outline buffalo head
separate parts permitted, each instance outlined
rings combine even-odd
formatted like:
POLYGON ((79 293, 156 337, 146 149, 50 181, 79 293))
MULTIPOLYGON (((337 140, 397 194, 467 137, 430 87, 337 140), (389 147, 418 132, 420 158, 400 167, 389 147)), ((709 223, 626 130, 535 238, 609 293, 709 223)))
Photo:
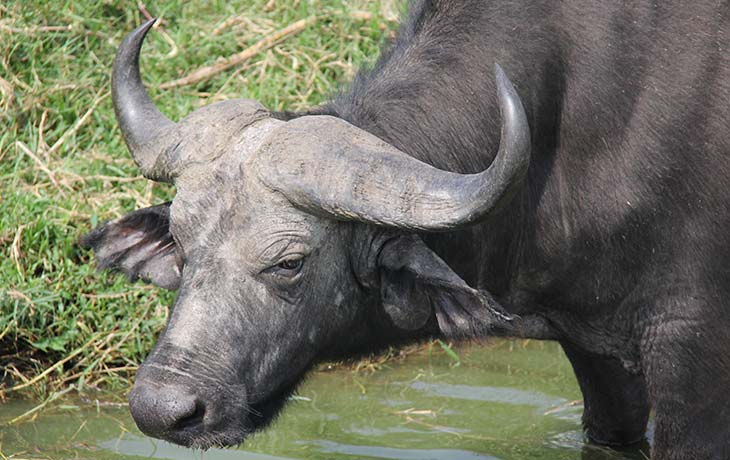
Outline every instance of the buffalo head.
POLYGON ((499 66, 496 75, 502 125, 500 148, 491 166, 482 173, 465 175, 440 170, 413 158, 367 132, 332 116, 303 116, 287 122, 277 119, 259 103, 249 100, 226 101, 202 108, 175 124, 157 110, 143 88, 138 67, 139 50, 152 21, 129 34, 120 47, 113 69, 113 102, 123 137, 145 177, 174 183, 177 191, 172 203, 139 210, 94 230, 83 241, 97 252, 99 266, 122 270, 132 279, 139 278, 178 292, 168 325, 140 370, 129 398, 132 415, 142 432, 177 443, 201 448, 238 443, 271 420, 316 360, 356 353, 404 340, 432 335, 475 336, 511 322, 486 292, 473 289, 421 241, 418 233, 448 231, 479 222, 514 193, 526 171, 529 160, 529 129, 519 97, 499 66))

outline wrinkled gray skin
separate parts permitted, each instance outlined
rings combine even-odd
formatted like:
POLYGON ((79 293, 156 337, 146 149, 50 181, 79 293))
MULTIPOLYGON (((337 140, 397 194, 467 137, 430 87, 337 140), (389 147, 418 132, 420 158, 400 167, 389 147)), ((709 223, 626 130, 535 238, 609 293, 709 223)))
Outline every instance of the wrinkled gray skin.
POLYGON ((471 288, 416 236, 402 230, 445 231, 478 222, 507 202, 521 182, 529 162, 529 131, 520 100, 505 74, 497 67, 498 96, 504 120, 500 148, 492 165, 482 173, 466 175, 443 171, 416 160, 361 129, 332 116, 304 116, 287 122, 277 119, 255 100, 225 101, 200 109, 176 124, 159 113, 144 91, 137 67, 138 53, 151 21, 130 34, 120 47, 113 73, 113 95, 116 113, 127 144, 147 178, 174 182, 177 192, 172 204, 144 210, 106 224, 86 237, 84 243, 96 250, 100 267, 111 267, 170 289, 180 288, 169 323, 151 354, 141 367, 129 400, 131 412, 140 429, 150 435, 197 448, 240 443, 247 434, 269 422, 315 360, 374 350, 392 343, 443 333, 452 336, 473 336, 499 330, 513 330, 516 323, 484 292, 471 288))

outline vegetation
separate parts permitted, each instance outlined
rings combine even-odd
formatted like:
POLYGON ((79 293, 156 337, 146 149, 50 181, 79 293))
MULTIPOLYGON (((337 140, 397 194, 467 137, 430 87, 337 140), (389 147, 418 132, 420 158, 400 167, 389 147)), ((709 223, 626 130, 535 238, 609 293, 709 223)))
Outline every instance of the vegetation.
POLYGON ((105 388, 115 390, 126 387, 137 366, 150 349, 167 316, 174 294, 141 283, 131 284, 121 276, 96 272, 91 255, 77 246, 79 237, 101 222, 171 198, 174 188, 142 179, 124 145, 114 119, 110 93, 110 70, 116 49, 125 34, 143 22, 148 14, 161 19, 143 47, 142 70, 154 101, 171 118, 176 120, 200 106, 224 99, 255 98, 271 108, 295 110, 319 103, 352 75, 359 63, 375 58, 380 44, 395 26, 396 7, 393 1, 319 0, 160 1, 150 5, 114 0, 79 0, 59 2, 12 0, 0 3, 0 265, 0 398, 23 393, 44 397, 62 389, 105 388), (200 82, 166 89, 159 88, 202 67, 222 67, 219 60, 251 48, 239 63, 217 73, 207 73, 200 82))

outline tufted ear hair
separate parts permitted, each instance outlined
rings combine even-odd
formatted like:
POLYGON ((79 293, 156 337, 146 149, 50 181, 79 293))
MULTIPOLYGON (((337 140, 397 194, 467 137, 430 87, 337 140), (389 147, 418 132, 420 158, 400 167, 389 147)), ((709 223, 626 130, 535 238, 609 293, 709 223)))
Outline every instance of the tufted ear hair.
POLYGON ((381 295, 384 309, 396 327, 407 330, 415 330, 424 326, 434 314, 441 332, 448 337, 464 338, 482 336, 497 326, 504 326, 512 321, 512 317, 505 313, 488 292, 473 289, 460 277, 416 235, 403 235, 387 241, 383 246, 378 259, 381 295))
POLYGON ((183 260, 182 255, 176 245, 169 230, 169 212, 170 202, 135 211, 120 218, 103 224, 81 238, 80 243, 82 247, 94 249, 97 259, 97 267, 124 273, 132 281, 139 279, 173 291, 179 287, 183 260))

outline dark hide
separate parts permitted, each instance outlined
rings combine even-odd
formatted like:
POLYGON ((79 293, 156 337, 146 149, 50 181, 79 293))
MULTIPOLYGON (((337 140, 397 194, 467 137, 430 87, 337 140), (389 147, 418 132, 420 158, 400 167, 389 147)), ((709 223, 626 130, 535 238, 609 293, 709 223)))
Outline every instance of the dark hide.
POLYGON ((499 138, 490 67, 496 61, 505 68, 521 96, 531 123, 533 155, 525 189, 512 206, 486 224, 448 235, 424 235, 425 241, 471 286, 489 289, 510 314, 545 318, 568 352, 586 400, 584 421, 588 437, 603 444, 623 445, 642 438, 650 405, 656 412, 654 459, 730 458, 730 401, 724 389, 730 387, 730 269, 730 211, 730 5, 726 2, 631 2, 460 1, 415 1, 396 39, 371 70, 360 73, 349 88, 319 110, 343 118, 415 157, 445 170, 473 173, 488 167, 499 138))
MULTIPOLYGON (((359 73, 351 85, 326 104, 305 114, 277 113, 272 118, 286 121, 304 115, 330 115, 344 119, 413 157, 443 170, 471 174, 489 167, 499 144, 500 119, 492 73, 495 62, 502 65, 521 97, 531 129, 532 156, 524 185, 502 209, 478 225, 441 234, 393 235, 376 226, 301 215, 280 195, 267 195, 236 166, 206 171, 204 187, 182 174, 172 214, 181 233, 189 236, 185 253, 196 255, 185 268, 175 315, 164 335, 184 342, 179 326, 189 313, 215 324, 212 329, 194 322, 213 366, 197 365, 205 376, 187 375, 190 386, 212 378, 210 368, 235 369, 243 391, 274 391, 267 400, 248 403, 277 406, 312 363, 325 357, 342 356, 443 333, 451 329, 560 340, 574 368, 586 403, 583 420, 589 439, 608 445, 627 445, 643 439, 650 408, 656 415, 652 460, 730 459, 730 268, 730 6, 726 1, 658 2, 414 0, 397 37, 372 68, 359 73), (258 229, 273 209, 283 209, 312 228, 326 226, 298 275, 298 260, 267 259, 267 267, 248 272, 211 250, 245 248, 234 254, 252 254, 246 245, 275 229, 258 229), (255 308, 226 304, 226 300, 246 297, 232 288, 238 285, 257 291, 255 308), (232 337, 244 343, 231 358, 215 341, 232 337), (197 290, 212 289, 216 307, 208 311, 197 290), (299 315, 287 299, 319 304, 299 315), (323 288, 297 291, 294 279, 303 279, 323 288), (473 318, 483 315, 485 327, 474 327, 473 318)), ((161 284, 174 285, 164 268, 158 276, 139 259, 144 252, 177 264, 172 248, 160 255, 155 242, 168 231, 163 212, 112 222, 85 240, 100 253, 100 263, 161 284), (150 236, 133 236, 142 227, 150 236)), ((218 421, 194 443, 203 447, 239 439, 271 418, 230 432, 245 415, 218 421)), ((188 389, 179 393, 189 403, 172 407, 180 418, 195 417, 196 401, 188 389)), ((177 359, 165 341, 149 359, 170 366, 177 359)), ((139 420, 155 422, 152 403, 138 405, 139 420)), ((156 401, 140 389, 131 400, 156 401)), ((175 440, 182 439, 150 429, 153 434, 175 440)), ((216 385, 233 385, 223 378, 216 385)))

